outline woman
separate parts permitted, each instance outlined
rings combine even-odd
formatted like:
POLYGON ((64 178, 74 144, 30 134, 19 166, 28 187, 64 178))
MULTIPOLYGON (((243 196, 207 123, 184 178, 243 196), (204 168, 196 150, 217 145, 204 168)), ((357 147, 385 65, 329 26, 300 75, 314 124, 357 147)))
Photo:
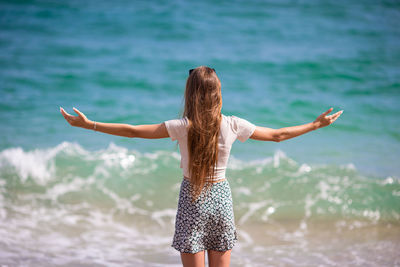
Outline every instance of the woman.
POLYGON ((225 177, 225 172, 232 144, 238 138, 242 143, 249 138, 257 140, 278 142, 304 134, 331 124, 342 114, 343 110, 331 115, 332 107, 311 122, 303 125, 274 129, 258 126, 235 116, 226 116, 221 113, 222 104, 221 83, 214 69, 205 66, 201 66, 190 70, 186 83, 184 113, 181 119, 169 120, 159 124, 143 125, 134 125, 114 123, 103 123, 89 120, 84 114, 74 108, 78 116, 71 116, 60 107, 60 111, 66 120, 73 126, 80 127, 118 136, 148 138, 165 138, 170 137, 173 141, 178 139, 181 155, 181 166, 183 173, 179 196, 178 208, 175 220, 175 233, 171 246, 181 252, 181 259, 184 266, 205 266, 205 251, 207 250, 209 266, 229 266, 231 251, 237 239, 229 181, 225 177))

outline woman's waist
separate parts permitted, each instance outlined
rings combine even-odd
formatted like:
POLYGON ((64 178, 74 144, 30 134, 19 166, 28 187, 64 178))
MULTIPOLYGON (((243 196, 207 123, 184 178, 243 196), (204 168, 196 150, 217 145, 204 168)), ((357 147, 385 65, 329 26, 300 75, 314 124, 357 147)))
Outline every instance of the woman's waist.
MULTIPOLYGON (((226 171, 226 166, 222 166, 224 167, 217 167, 215 170, 215 172, 212 179, 210 176, 208 176, 205 178, 207 182, 211 182, 213 183, 222 181, 226 180, 226 175, 225 177, 226 171)), ((190 174, 188 169, 185 169, 183 173, 183 176, 186 177, 187 180, 190 180, 190 174)))
MULTIPOLYGON (((223 178, 219 178, 215 179, 211 180, 213 179, 206 179, 206 182, 216 183, 221 182, 226 180, 226 179, 224 176, 223 178)), ((184 179, 188 180, 189 182, 190 180, 190 178, 186 176, 184 176, 184 179)))

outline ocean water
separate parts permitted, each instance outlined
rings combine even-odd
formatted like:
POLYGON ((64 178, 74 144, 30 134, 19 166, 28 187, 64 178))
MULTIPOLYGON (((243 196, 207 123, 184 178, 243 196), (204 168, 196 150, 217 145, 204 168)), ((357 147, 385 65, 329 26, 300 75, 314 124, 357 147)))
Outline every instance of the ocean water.
POLYGON ((227 174, 232 189, 235 217, 239 239, 232 252, 231 266, 400 266, 400 107, 400 6, 397 1, 125 1, 1 1, 0 9, 0 266, 181 266, 179 252, 171 248, 181 175, 178 146, 169 139, 151 140, 125 138, 71 127, 59 113, 59 105, 72 114, 75 106, 90 119, 98 121, 137 124, 158 123, 181 116, 184 88, 189 69, 203 64, 215 68, 222 84, 224 114, 242 117, 257 125, 273 128, 286 127, 310 122, 330 107, 344 111, 341 117, 332 125, 280 143, 254 141, 236 142, 233 146, 227 174))

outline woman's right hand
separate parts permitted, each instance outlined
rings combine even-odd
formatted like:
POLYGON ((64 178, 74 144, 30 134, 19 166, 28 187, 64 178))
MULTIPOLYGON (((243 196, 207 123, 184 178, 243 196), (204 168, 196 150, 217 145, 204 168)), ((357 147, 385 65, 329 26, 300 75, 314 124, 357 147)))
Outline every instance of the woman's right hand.
POLYGON ((333 123, 343 112, 343 110, 337 112, 331 115, 326 115, 329 114, 333 109, 334 108, 329 108, 329 109, 320 115, 314 120, 313 124, 315 125, 315 129, 318 129, 329 125, 333 123))
POLYGON ((65 111, 61 106, 60 108, 60 112, 71 126, 78 127, 87 128, 90 123, 90 122, 84 114, 75 108, 72 109, 79 115, 77 116, 75 116, 71 115, 65 111))

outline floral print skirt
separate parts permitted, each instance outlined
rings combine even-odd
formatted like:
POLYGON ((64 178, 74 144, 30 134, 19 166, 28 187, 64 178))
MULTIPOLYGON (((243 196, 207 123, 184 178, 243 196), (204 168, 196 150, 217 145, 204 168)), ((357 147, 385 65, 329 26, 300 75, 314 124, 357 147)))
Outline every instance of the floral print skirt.
POLYGON ((237 235, 234 220, 233 204, 230 186, 227 179, 219 182, 213 183, 209 193, 204 189, 199 197, 195 202, 191 203, 191 194, 193 188, 189 180, 183 179, 180 188, 178 207, 175 222, 175 232, 171 246, 180 252, 191 253, 196 253, 205 250, 211 250, 224 251, 232 249, 237 239, 237 235))

